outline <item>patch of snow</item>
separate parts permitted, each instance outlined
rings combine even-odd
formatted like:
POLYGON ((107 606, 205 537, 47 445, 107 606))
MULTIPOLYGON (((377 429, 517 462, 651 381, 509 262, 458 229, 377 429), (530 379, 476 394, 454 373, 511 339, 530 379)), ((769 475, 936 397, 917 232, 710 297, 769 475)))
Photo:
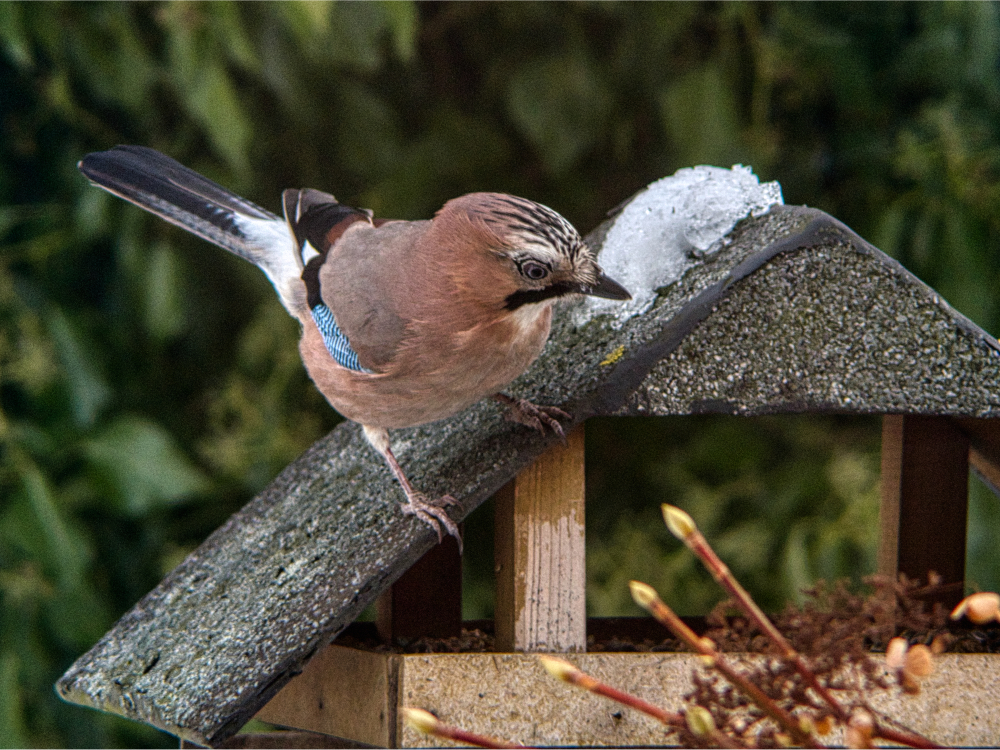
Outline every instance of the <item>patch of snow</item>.
POLYGON ((653 183, 631 200, 619 214, 607 234, 598 260, 606 274, 629 290, 634 299, 625 303, 590 297, 574 309, 574 322, 580 326, 598 314, 612 314, 618 327, 630 317, 648 311, 656 297, 656 290, 675 282, 690 268, 725 245, 725 237, 739 221, 749 215, 757 216, 783 203, 780 185, 776 182, 761 183, 750 167, 735 165, 731 169, 709 166, 684 168, 653 183))

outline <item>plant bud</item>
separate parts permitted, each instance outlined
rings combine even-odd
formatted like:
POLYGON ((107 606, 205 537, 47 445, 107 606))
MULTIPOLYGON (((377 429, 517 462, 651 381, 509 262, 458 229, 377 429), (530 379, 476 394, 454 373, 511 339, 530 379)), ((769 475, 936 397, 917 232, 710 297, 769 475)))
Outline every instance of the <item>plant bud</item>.
POLYGON ((695 735, 699 737, 704 737, 714 732, 716 728, 715 723, 710 712, 703 707, 698 705, 688 708, 685 714, 685 721, 690 731, 695 735))
POLYGON ((673 535, 682 541, 686 539, 697 530, 697 528, 691 516, 679 508, 668 504, 663 504, 661 508, 666 524, 673 535))
POLYGON ((633 599, 638 605, 648 610, 658 598, 656 591, 650 585, 634 580, 629 583, 630 591, 633 599))
POLYGON ((845 734, 846 743, 849 748, 869 748, 873 746, 872 739, 874 724, 872 717, 865 711, 858 710, 853 713, 848 723, 845 734))
POLYGON ((579 670, 572 664, 564 660, 555 657, 544 655, 539 655, 538 658, 548 673, 559 680, 568 682, 579 670))
POLYGON ((717 656, 713 654, 702 654, 697 657, 702 666, 706 668, 714 668, 717 663, 717 656))
POLYGON ((817 735, 824 736, 830 733, 833 728, 833 718, 827 714, 815 722, 815 730, 817 735))
POLYGON ((439 726, 439 720, 430 713, 424 710, 410 707, 403 707, 402 710, 404 720, 411 728, 424 734, 432 734, 439 726))

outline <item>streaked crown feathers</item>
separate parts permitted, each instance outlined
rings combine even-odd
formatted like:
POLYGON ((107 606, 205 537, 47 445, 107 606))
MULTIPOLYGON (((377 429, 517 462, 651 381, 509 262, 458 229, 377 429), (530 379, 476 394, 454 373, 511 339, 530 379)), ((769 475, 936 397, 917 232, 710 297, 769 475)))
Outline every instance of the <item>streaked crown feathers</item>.
POLYGON ((580 282, 591 283, 596 279, 597 271, 592 253, 571 223, 551 208, 533 201, 511 195, 495 194, 484 194, 478 204, 476 214, 495 232, 510 244, 507 254, 514 262, 519 264, 529 259, 547 261, 552 267, 567 266, 573 269, 573 276, 580 282))

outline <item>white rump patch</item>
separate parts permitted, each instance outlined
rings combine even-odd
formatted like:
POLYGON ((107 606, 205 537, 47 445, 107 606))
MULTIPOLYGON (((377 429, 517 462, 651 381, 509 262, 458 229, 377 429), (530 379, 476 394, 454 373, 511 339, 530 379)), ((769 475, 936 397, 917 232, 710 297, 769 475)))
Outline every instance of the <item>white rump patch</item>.
POLYGON ((298 255, 295 238, 290 228, 284 219, 259 219, 236 214, 233 221, 247 239, 247 243, 254 254, 253 262, 264 271, 275 288, 285 308, 294 316, 298 317, 305 308, 305 290, 301 277, 303 264, 298 255))

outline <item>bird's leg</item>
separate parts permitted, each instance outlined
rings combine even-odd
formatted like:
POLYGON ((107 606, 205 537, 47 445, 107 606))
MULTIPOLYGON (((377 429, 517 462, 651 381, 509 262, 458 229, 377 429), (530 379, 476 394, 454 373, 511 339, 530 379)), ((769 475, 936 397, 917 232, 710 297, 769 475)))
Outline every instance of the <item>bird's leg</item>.
POLYGON ((449 494, 435 500, 428 499, 424 494, 414 489, 405 475, 391 450, 387 429, 363 425, 363 430, 368 441, 383 457, 405 493, 407 501, 401 508, 404 515, 414 515, 436 531, 440 544, 443 538, 442 526, 458 541, 459 551, 462 551, 462 541, 457 525, 443 509, 458 502, 449 494))
POLYGON ((557 407, 536 405, 525 399, 517 399, 502 393, 498 393, 491 396, 495 400, 509 407, 506 418, 511 421, 522 424, 537 430, 543 434, 548 427, 565 443, 565 435, 562 427, 556 418, 570 419, 571 415, 557 407))

